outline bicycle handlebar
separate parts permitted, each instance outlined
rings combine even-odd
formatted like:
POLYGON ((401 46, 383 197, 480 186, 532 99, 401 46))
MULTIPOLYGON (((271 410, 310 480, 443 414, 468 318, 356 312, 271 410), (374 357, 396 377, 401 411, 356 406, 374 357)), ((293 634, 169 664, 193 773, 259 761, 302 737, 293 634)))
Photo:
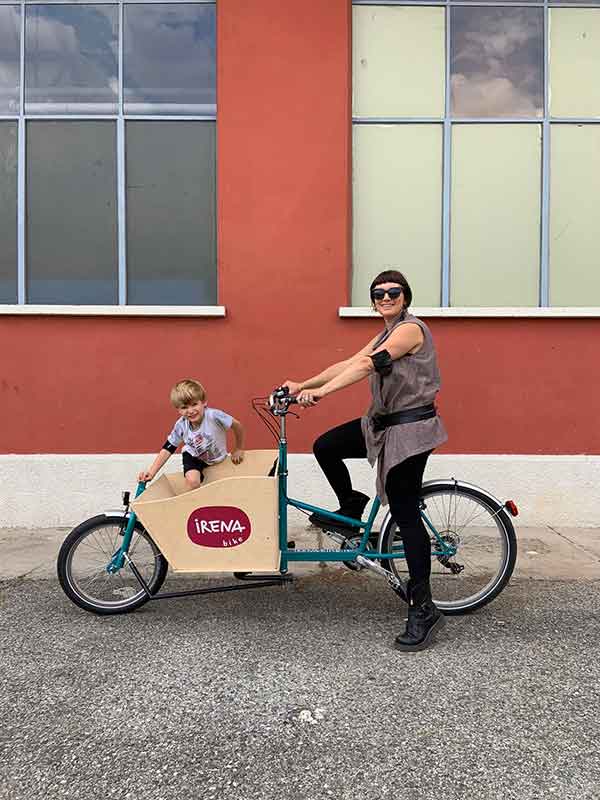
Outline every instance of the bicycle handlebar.
POLYGON ((286 414, 290 405, 298 403, 296 396, 290 395, 288 387, 282 386, 275 388, 269 396, 269 407, 272 413, 276 415, 281 415, 286 414))

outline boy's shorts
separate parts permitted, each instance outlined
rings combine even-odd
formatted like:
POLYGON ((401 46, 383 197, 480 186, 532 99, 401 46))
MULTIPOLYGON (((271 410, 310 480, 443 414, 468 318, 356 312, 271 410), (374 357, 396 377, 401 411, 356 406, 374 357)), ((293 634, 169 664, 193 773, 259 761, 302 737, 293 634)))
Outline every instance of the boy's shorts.
POLYGON ((204 474, 203 470, 208 466, 203 460, 193 456, 185 450, 182 454, 183 470, 184 475, 191 470, 199 470, 201 477, 201 483, 204 479, 204 474))

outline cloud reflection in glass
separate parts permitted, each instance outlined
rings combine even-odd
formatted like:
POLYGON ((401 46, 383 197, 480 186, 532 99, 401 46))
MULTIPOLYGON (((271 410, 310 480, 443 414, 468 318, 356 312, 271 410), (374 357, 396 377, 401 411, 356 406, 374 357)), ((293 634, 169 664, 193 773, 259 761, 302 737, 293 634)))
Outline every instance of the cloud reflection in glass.
POLYGON ((25 73, 25 113, 60 114, 113 114, 117 112, 118 81, 117 42, 118 11, 116 6, 35 5, 26 8, 25 44, 26 48, 25 73))
POLYGON ((20 12, 19 8, 8 6, 0 7, 0 114, 19 114, 19 69, 20 47, 20 12))
POLYGON ((453 116, 474 118, 497 117, 543 117, 543 8, 481 7, 457 6, 451 9, 451 112, 453 116))
POLYGON ((216 115, 216 30, 215 7, 211 5, 161 4, 145 5, 131 4, 124 7, 124 92, 125 114, 169 114, 211 116, 216 115))

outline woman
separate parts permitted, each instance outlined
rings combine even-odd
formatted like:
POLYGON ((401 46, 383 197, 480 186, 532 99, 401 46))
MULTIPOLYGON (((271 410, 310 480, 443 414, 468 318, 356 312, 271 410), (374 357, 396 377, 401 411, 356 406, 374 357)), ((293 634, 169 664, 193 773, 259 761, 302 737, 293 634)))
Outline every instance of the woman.
MULTIPOLYGON (((420 515, 419 505, 423 474, 430 453, 447 439, 446 431, 433 403, 440 386, 439 370, 431 333, 425 324, 407 311, 412 299, 411 289, 404 275, 394 269, 379 274, 371 284, 370 295, 374 308, 384 320, 385 329, 350 359, 332 365, 317 375, 302 382, 286 381, 285 384, 303 406, 311 406, 331 393, 368 378, 372 394, 372 404, 365 416, 332 429, 317 439, 313 452, 340 502, 337 513, 352 517, 360 517, 368 501, 365 495, 352 489, 350 475, 342 459, 367 457, 372 466, 377 461, 377 494, 385 505, 387 501, 403 541, 409 574, 408 589, 409 608, 406 630, 395 639, 395 647, 405 651, 419 650, 429 645, 432 632, 443 624, 443 617, 432 601, 430 582, 431 563, 430 540, 420 515)), ((310 521, 327 526, 327 521, 313 515, 310 521)))

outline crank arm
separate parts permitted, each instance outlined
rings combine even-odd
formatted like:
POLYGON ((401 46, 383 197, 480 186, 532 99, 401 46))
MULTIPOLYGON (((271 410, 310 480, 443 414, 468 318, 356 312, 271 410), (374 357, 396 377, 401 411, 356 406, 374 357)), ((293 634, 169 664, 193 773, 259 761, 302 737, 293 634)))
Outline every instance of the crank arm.
POLYGON ((407 603, 407 597, 405 584, 391 572, 383 568, 378 561, 373 560, 361 555, 356 557, 356 561, 360 566, 368 569, 386 580, 394 592, 395 592, 407 603))

